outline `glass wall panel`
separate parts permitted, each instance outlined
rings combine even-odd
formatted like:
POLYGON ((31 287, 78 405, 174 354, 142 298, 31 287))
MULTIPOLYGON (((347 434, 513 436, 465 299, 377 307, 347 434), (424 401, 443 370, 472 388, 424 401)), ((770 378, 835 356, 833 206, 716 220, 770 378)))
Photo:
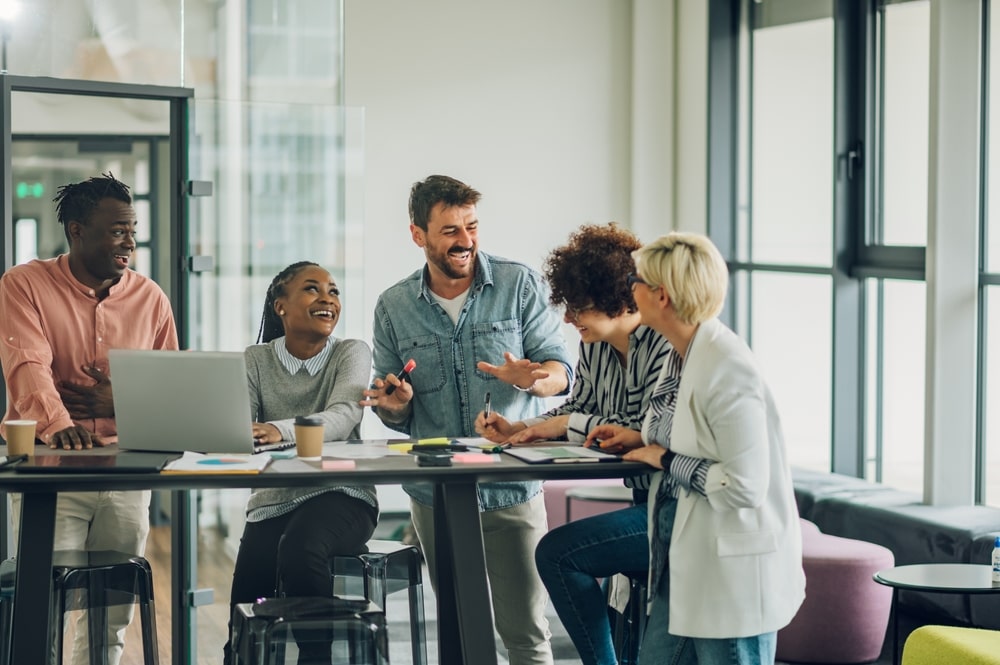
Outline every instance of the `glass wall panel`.
POLYGON ((929 71, 930 4, 928 0, 917 1, 886 5, 882 13, 881 112, 878 126, 881 131, 880 171, 881 187, 881 228, 876 230, 875 244, 924 246, 927 242, 929 71))
POLYGON ((752 346, 777 402, 782 422, 790 462, 793 466, 825 471, 830 469, 831 429, 831 336, 832 324, 831 279, 827 276, 766 273, 758 271, 750 275, 752 306, 752 346))
MULTIPOLYGON (((737 236, 749 239, 750 256, 738 256, 740 261, 828 266, 832 263, 833 161, 830 157, 833 144, 833 48, 834 22, 830 16, 754 29, 752 39, 752 67, 751 164, 752 174, 749 228, 742 228, 737 236)), ((829 15, 829 3, 813 3, 809 6, 817 5, 829 15)), ((741 219, 741 227, 748 221, 741 219)))
POLYGON ((342 289, 343 312, 335 334, 342 337, 362 337, 364 313, 360 311, 360 261, 362 240, 357 212, 349 221, 350 195, 362 196, 358 187, 363 177, 363 151, 349 147, 362 144, 363 123, 361 110, 317 105, 196 102, 190 164, 191 178, 215 183, 213 196, 190 199, 190 254, 214 257, 214 270, 192 274, 189 339, 192 347, 205 350, 242 350, 256 339, 265 293, 272 278, 287 265, 302 260, 314 261, 329 269, 342 289), (345 138, 348 126, 356 135, 345 138), (352 307, 352 292, 359 297, 352 307))
MULTIPOLYGON (((3 3, 4 15, 0 20, 0 39, 2 43, 2 68, 12 74, 177 86, 184 84, 184 63, 181 56, 185 2, 194 13, 210 6, 207 0, 7 0, 3 3)), ((188 63, 186 69, 205 68, 204 63, 188 63)))
MULTIPOLYGON (((988 405, 996 405, 1000 389, 1000 286, 991 286, 986 289, 986 331, 984 378, 985 394, 982 403, 988 405)), ((1000 507, 1000 409, 988 406, 984 412, 985 434, 985 502, 989 505, 1000 507)))
POLYGON ((926 326, 926 285, 922 282, 887 280, 869 280, 868 288, 872 306, 868 320, 868 343, 878 345, 869 368, 868 382, 870 394, 876 395, 874 408, 869 409, 868 418, 878 418, 874 427, 869 422, 869 430, 874 431, 881 443, 881 481, 896 488, 922 493, 923 487, 926 326))

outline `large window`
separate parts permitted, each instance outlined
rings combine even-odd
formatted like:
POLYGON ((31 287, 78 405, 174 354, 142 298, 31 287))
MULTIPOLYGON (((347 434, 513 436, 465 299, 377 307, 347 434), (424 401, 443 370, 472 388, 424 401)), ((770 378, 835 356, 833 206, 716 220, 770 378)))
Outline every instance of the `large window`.
POLYGON ((833 139, 832 109, 834 67, 832 1, 801 3, 767 3, 754 6, 749 74, 752 85, 749 109, 749 168, 741 171, 750 187, 742 187, 736 249, 734 292, 738 311, 746 312, 736 330, 752 343, 781 411, 791 464, 822 470, 830 467, 831 433, 831 280, 833 225, 832 187, 833 167, 829 155, 833 139))
MULTIPOLYGON (((927 428, 955 412, 927 414, 927 405, 947 402, 948 386, 931 382, 933 363, 941 377, 941 351, 950 339, 947 297, 959 292, 967 303, 974 297, 972 287, 940 279, 951 275, 949 248, 930 243, 951 229, 973 236, 974 214, 940 207, 941 199, 961 191, 948 169, 950 158, 977 165, 977 146, 958 154, 941 118, 956 112, 952 99, 942 99, 954 62, 955 25, 967 20, 967 13, 956 19, 948 2, 933 7, 929 0, 872 0, 866 3, 775 0, 744 1, 738 44, 740 85, 733 86, 730 99, 741 111, 731 123, 743 131, 732 153, 742 156, 735 186, 720 179, 710 182, 709 200, 718 200, 710 190, 730 188, 740 198, 726 227, 708 230, 726 248, 735 280, 729 318, 760 359, 782 409, 792 465, 856 474, 919 493, 927 487, 925 461, 927 445, 942 454, 940 437, 927 428)), ((1000 216, 989 216, 983 233, 984 257, 980 358, 983 368, 966 367, 966 377, 980 370, 980 388, 1000 385, 1000 335, 995 334, 1000 286, 1000 216)), ((1000 465, 1000 419, 990 414, 981 395, 979 469, 988 502, 1000 503, 1000 480, 991 485, 989 469, 1000 465)), ((999 149, 990 152, 988 199, 1000 200, 999 149)), ((960 106, 958 116, 973 108, 968 125, 977 132, 978 100, 973 92, 960 106)), ((710 57, 710 76, 726 75, 725 58, 710 57)), ((975 29, 959 37, 977 48, 975 29)), ((970 331, 974 326, 967 320, 955 323, 970 331)))

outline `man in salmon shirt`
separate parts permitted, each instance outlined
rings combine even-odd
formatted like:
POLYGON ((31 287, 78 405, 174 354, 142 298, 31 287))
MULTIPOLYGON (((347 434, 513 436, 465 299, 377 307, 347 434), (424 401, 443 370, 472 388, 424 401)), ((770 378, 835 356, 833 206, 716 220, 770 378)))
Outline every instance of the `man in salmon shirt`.
MULTIPOLYGON (((55 199, 58 222, 62 224, 70 248, 68 254, 15 266, 0 277, 0 359, 9 399, 5 419, 37 420, 36 436, 52 449, 79 450, 117 443, 108 356, 109 348, 178 349, 178 340, 170 302, 158 284, 128 268, 135 251, 136 216, 128 186, 108 174, 60 187, 55 199)), ((54 550, 115 550, 142 555, 149 528, 148 510, 151 492, 147 491, 66 492, 58 494, 54 550)), ((117 665, 122 653, 125 629, 132 615, 132 605, 108 607, 108 662, 117 665)), ((81 616, 77 625, 72 660, 73 665, 88 663, 86 617, 81 616)), ((11 494, 14 535, 19 533, 21 495, 11 494)))

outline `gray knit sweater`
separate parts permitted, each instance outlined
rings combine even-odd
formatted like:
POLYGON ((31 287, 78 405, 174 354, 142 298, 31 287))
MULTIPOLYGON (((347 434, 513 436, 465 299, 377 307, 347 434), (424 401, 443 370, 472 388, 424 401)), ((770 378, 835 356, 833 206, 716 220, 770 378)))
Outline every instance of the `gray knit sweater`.
MULTIPOLYGON (((363 409, 358 403, 369 383, 371 370, 371 351, 364 341, 352 339, 342 340, 333 338, 333 345, 326 366, 313 377, 303 368, 291 376, 279 359, 274 348, 277 341, 250 346, 245 351, 252 416, 256 422, 269 422, 280 431, 284 440, 294 440, 294 418, 299 415, 310 415, 320 418, 324 424, 324 440, 344 440, 359 437, 363 409)), ((252 522, 275 517, 293 510, 307 499, 325 492, 339 491, 359 499, 378 509, 377 496, 373 485, 350 487, 266 488, 254 490, 247 504, 247 521, 252 522)))

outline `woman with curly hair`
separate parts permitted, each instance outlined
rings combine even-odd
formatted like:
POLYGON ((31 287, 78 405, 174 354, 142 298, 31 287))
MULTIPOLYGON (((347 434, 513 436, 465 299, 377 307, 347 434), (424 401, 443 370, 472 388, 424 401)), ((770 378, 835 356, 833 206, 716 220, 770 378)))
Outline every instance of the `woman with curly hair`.
MULTIPOLYGON (((553 250, 546 259, 544 273, 551 288, 551 304, 565 308, 565 322, 575 325, 581 337, 576 377, 570 398, 560 406, 532 419, 510 423, 497 413, 477 419, 477 431, 491 440, 516 444, 537 440, 567 439, 583 444, 591 430, 600 425, 617 425, 638 431, 665 361, 673 355, 669 341, 642 324, 629 281, 636 268, 631 254, 642 246, 639 240, 630 232, 612 223, 604 225, 585 225, 571 235, 567 244, 553 250)), ((586 665, 616 664, 605 598, 598 580, 621 572, 642 574, 649 566, 646 505, 649 476, 625 479, 633 491, 636 506, 559 526, 544 536, 535 550, 536 565, 557 612, 586 665)), ((611 452, 622 452, 626 448, 614 445, 605 447, 611 452)))

